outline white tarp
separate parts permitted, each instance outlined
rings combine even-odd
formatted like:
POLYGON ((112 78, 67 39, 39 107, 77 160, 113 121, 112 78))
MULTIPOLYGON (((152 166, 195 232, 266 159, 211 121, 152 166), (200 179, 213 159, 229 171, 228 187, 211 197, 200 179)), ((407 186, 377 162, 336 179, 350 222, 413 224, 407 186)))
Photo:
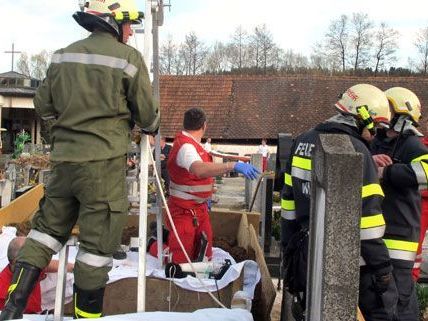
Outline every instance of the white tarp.
MULTIPOLYGON (((260 271, 256 262, 248 260, 236 264, 230 254, 218 248, 213 248, 213 262, 224 262, 225 259, 231 259, 232 265, 221 280, 216 281, 211 279, 203 279, 205 285, 209 290, 214 292, 225 287, 230 283, 238 279, 243 271, 243 290, 246 294, 247 298, 252 299, 254 294, 255 287, 260 280, 261 276, 260 271)), ((138 277, 138 252, 128 252, 127 259, 123 260, 114 260, 112 269, 109 273, 109 284, 124 278, 138 277)), ((41 281, 42 299, 42 310, 51 310, 54 308, 55 292, 57 281, 57 273, 48 273, 46 278, 41 281)), ((0 234, 0 272, 8 263, 6 254, 9 242, 14 236, 17 230, 13 228, 5 233, 0 234)), ((185 289, 202 292, 207 292, 196 278, 188 276, 182 279, 172 279, 176 285, 185 289)), ((160 269, 158 259, 148 254, 147 256, 146 275, 161 278, 165 278, 165 274, 164 269, 160 269)), ((66 285, 66 298, 65 302, 68 303, 72 301, 73 283, 74 279, 72 273, 68 273, 66 285)), ((69 254, 69 262, 74 262, 77 251, 76 247, 70 247, 69 254)))
MULTIPOLYGON (((127 314, 109 316, 97 319, 93 319, 91 320, 116 321, 121 321, 125 320, 130 321, 253 321, 253 318, 250 312, 242 309, 223 309, 214 308, 210 309, 204 309, 198 310, 192 313, 164 312, 151 312, 127 314)), ((25 315, 23 320, 30 321, 41 321, 52 320, 53 316, 48 316, 47 320, 45 315, 25 315)), ((72 318, 64 318, 64 320, 72 320, 72 318)))

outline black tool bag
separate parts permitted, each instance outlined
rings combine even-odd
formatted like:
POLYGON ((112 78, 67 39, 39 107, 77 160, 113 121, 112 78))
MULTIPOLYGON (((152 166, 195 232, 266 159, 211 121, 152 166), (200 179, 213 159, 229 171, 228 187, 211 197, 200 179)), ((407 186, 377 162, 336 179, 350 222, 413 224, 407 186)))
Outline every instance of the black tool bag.
POLYGON ((290 293, 296 295, 300 292, 306 292, 307 269, 308 251, 309 232, 307 228, 303 228, 294 234, 289 241, 284 253, 284 285, 290 293))

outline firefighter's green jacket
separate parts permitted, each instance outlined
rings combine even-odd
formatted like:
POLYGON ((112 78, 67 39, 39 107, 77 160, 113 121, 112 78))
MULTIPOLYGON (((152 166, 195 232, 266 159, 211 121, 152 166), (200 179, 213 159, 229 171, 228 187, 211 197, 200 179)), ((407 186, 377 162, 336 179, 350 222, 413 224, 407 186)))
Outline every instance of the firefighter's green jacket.
POLYGON ((131 127, 135 123, 145 131, 150 132, 156 131, 159 125, 158 104, 153 101, 151 85, 149 81, 147 69, 141 55, 136 49, 121 43, 109 33, 94 32, 87 38, 76 42, 54 53, 46 78, 38 90, 34 99, 34 103, 37 113, 44 119, 56 119, 51 129, 51 161, 82 162, 109 159, 126 154, 129 141, 131 127))

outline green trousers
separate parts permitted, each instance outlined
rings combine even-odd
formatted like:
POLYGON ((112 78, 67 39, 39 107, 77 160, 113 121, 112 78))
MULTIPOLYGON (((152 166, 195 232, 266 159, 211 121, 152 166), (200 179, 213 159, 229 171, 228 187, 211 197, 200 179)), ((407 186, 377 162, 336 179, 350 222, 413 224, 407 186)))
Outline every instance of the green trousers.
POLYGON ((66 243, 75 224, 79 225, 79 248, 74 269, 75 283, 79 288, 86 290, 94 290, 105 286, 112 263, 112 255, 120 243, 122 231, 127 219, 128 205, 126 186, 126 158, 122 157, 100 161, 78 163, 62 162, 53 164, 52 172, 46 189, 44 198, 40 201, 40 208, 33 219, 32 228, 23 247, 18 256, 17 261, 25 262, 42 269, 46 267, 50 261, 53 254, 59 251, 62 245, 66 243))

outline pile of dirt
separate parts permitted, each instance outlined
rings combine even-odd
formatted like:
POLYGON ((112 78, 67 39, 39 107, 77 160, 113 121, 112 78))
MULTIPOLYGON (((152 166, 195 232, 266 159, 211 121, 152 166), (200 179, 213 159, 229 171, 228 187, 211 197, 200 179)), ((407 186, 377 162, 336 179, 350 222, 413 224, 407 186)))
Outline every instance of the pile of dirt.
POLYGON ((138 237, 138 227, 134 226, 128 226, 123 229, 121 243, 123 245, 129 245, 131 237, 138 237))
POLYGON ((255 260, 255 253, 252 249, 248 251, 244 248, 237 245, 236 241, 230 238, 224 237, 217 237, 219 238, 215 238, 213 242, 213 246, 216 247, 220 248, 229 253, 234 259, 237 263, 247 260, 255 260))

